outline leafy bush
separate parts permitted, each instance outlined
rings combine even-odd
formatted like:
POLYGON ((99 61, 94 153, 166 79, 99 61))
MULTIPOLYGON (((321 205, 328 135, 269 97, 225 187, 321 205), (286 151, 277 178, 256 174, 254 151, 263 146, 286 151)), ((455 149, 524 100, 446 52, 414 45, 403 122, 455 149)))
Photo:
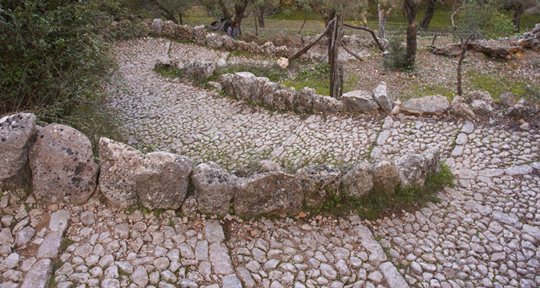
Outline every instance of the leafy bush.
POLYGON ((498 11, 495 6, 484 3, 483 4, 473 1, 464 5, 462 10, 458 15, 458 33, 461 35, 469 36, 473 39, 493 39, 511 35, 515 32, 515 28, 510 18, 506 15, 498 11))
POLYGON ((117 1, 109 0, 77 1, 63 0, 50 1, 20 0, 7 0, 0 3, 0 76, 0 114, 24 110, 36 113, 41 121, 64 123, 79 129, 91 138, 95 138, 99 135, 110 136, 116 129, 114 122, 103 107, 104 95, 100 90, 100 82, 114 64, 109 52, 110 40, 135 34, 126 21, 137 23, 124 17, 122 10, 117 1))
POLYGON ((410 68, 406 59, 406 47, 399 38, 390 38, 387 52, 384 56, 383 60, 383 64, 384 68, 391 70, 406 70, 410 68))

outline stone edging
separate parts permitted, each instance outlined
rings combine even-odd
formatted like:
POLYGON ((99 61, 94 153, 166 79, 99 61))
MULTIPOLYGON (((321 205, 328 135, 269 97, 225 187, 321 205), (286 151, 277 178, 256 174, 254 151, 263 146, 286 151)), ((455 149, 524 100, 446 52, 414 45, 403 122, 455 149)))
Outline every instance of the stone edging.
POLYGON ((38 201, 57 203, 63 201, 75 204, 85 203, 97 190, 114 206, 125 208, 141 205, 149 209, 181 209, 185 212, 199 211, 204 214, 224 215, 232 211, 241 216, 280 215, 299 212, 304 208, 313 208, 321 205, 330 195, 342 193, 351 197, 361 197, 370 193, 393 193, 400 187, 418 187, 423 185, 427 177, 439 170, 439 152, 430 148, 422 154, 409 153, 393 160, 379 160, 372 163, 365 161, 352 163, 348 169, 341 169, 328 165, 313 165, 304 167, 292 175, 276 168, 248 177, 237 177, 213 162, 194 164, 190 158, 165 152, 153 152, 145 154, 125 144, 105 138, 100 138, 99 149, 100 165, 93 159, 91 143, 86 136, 69 126, 55 124, 39 127, 35 125, 36 116, 27 112, 3 117, 0 121, 0 158, 3 162, 0 168, 0 183, 3 189, 10 190, 31 183, 34 196, 38 201))
MULTIPOLYGON (((426 96, 410 99, 402 103, 390 94, 384 81, 371 91, 357 90, 343 94, 339 99, 317 94, 313 88, 305 87, 299 91, 271 81, 265 77, 259 77, 249 72, 237 72, 232 74, 222 74, 216 82, 209 81, 208 84, 218 90, 224 92, 235 99, 248 102, 279 111, 291 111, 302 114, 310 114, 315 113, 326 114, 345 113, 355 115, 361 114, 376 115, 380 113, 396 115, 402 113, 416 115, 450 115, 469 120, 485 119, 494 116, 497 112, 497 105, 490 94, 484 91, 471 91, 464 96, 454 96, 452 103, 448 101, 447 97, 439 95, 426 96)), ((174 66, 185 71, 187 77, 200 83, 206 81, 219 69, 229 65, 226 63, 217 64, 209 61, 191 61, 187 63, 173 63, 167 58, 157 60, 156 66, 174 66)), ((509 91, 501 94, 500 116, 520 119, 532 117, 540 111, 538 105, 524 98, 519 99, 509 91)))
POLYGON ((198 45, 214 49, 220 49, 240 51, 244 51, 255 54, 260 54, 269 56, 288 57, 291 52, 287 46, 277 46, 271 42, 267 42, 263 45, 259 45, 254 42, 247 42, 240 40, 236 40, 226 35, 214 33, 207 33, 205 26, 203 25, 192 27, 185 25, 180 25, 176 24, 171 21, 163 21, 160 19, 154 19, 150 26, 150 30, 153 35, 167 37, 184 41, 193 42, 198 45))

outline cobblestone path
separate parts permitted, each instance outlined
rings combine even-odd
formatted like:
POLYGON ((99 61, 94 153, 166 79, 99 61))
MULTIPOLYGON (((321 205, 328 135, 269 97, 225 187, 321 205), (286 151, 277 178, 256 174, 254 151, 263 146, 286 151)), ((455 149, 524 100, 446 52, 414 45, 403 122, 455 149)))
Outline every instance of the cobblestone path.
MULTIPOLYGON (((197 215, 183 216, 171 210, 158 213, 114 210, 95 196, 84 206, 59 205, 43 206, 35 204, 33 198, 18 199, 5 193, 0 199, 1 224, 0 237, 0 287, 39 287, 47 282, 55 287, 540 287, 540 132, 537 126, 525 131, 503 123, 481 124, 464 123, 442 118, 388 117, 384 119, 308 116, 272 113, 216 96, 175 79, 162 78, 152 71, 154 61, 166 51, 167 41, 152 39, 120 43, 116 48, 119 67, 109 86, 113 105, 120 110, 126 127, 137 141, 203 160, 215 160, 233 169, 268 157, 292 167, 319 161, 347 162, 368 157, 393 157, 402 151, 437 146, 443 151, 443 158, 456 176, 456 186, 439 192, 440 200, 412 213, 407 212, 371 222, 354 216, 339 218, 318 216, 244 220, 231 216, 218 220, 197 215)), ((173 43, 172 52, 175 57, 204 57, 217 60, 227 55, 193 46, 173 43)))

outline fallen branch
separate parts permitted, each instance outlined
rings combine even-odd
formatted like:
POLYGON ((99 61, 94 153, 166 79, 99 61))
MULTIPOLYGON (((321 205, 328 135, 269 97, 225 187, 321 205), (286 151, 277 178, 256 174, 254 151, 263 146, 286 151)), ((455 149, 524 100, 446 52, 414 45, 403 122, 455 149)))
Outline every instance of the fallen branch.
POLYGON ((289 62, 290 62, 298 58, 304 54, 313 46, 320 41, 323 37, 329 33, 335 21, 335 18, 329 22, 327 26, 325 31, 319 35, 316 39, 307 45, 302 48, 294 54, 292 56, 288 57, 289 62))
MULTIPOLYGON (((468 51, 472 51, 481 53, 488 57, 498 59, 506 60, 510 60, 514 58, 513 55, 524 50, 520 47, 515 46, 507 47, 492 47, 476 42, 468 42, 466 49, 468 51)), ((463 49, 461 44, 451 44, 441 48, 431 47, 430 51, 434 54, 452 57, 456 57, 462 54, 463 49)))
POLYGON ((366 31, 370 33, 377 44, 381 52, 385 52, 385 48, 384 47, 380 42, 377 37, 374 31, 366 27, 360 26, 355 26, 348 24, 344 23, 344 26, 353 29, 366 31))

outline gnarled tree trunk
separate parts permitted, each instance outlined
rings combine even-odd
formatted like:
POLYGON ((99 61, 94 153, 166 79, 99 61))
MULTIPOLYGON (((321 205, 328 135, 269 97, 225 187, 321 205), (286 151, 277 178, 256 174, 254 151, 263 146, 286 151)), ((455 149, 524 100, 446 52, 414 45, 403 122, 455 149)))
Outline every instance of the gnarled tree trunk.
POLYGON ((434 15, 435 7, 437 0, 428 0, 427 2, 425 14, 420 24, 420 27, 426 31, 427 31, 430 23, 434 15))
POLYGON ((259 8, 259 12, 258 21, 259 27, 265 28, 265 18, 264 20, 265 12, 265 7, 263 6, 259 8))
POLYGON ((415 57, 417 46, 417 34, 416 19, 416 15, 418 8, 418 4, 417 0, 404 0, 403 4, 403 8, 406 16, 408 25, 406 35, 406 57, 405 62, 407 67, 413 67, 415 63, 415 57))

